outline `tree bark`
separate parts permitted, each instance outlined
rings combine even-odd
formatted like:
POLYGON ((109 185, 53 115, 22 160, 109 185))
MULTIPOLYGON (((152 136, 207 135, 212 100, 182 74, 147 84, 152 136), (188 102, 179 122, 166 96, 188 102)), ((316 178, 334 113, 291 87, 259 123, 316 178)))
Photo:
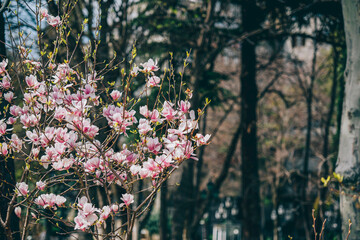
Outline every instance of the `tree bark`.
MULTIPOLYGON (((309 165, 311 149, 311 136, 313 116, 312 114, 313 92, 314 85, 316 74, 317 47, 316 36, 313 41, 313 56, 311 68, 310 84, 307 88, 306 94, 307 120, 307 126, 305 144, 305 148, 303 168, 303 177, 304 177, 302 185, 301 201, 302 201, 301 211, 304 221, 305 234, 307 239, 310 239, 310 234, 309 230, 311 227, 310 218, 311 206, 307 198, 307 193, 309 173, 309 165)), ((315 20, 315 31, 316 29, 316 18, 315 20)))
MULTIPOLYGON (((338 78, 338 64, 339 54, 335 46, 333 46, 333 74, 331 92, 329 109, 325 125, 324 141, 323 150, 323 155, 324 161, 320 175, 326 179, 329 174, 329 161, 328 157, 329 153, 329 143, 330 129, 333 116, 335 108, 336 98, 336 94, 338 78)), ((319 211, 322 222, 325 220, 324 214, 326 209, 325 203, 328 191, 326 187, 321 187, 319 192, 320 200, 320 211, 319 211)), ((320 228, 320 223, 319 226, 320 228)))
MULTIPOLYGON (((240 79, 241 85, 241 111, 242 133, 241 137, 242 177, 242 188, 243 202, 242 206, 243 220, 242 235, 244 239, 251 240, 256 240, 260 239, 260 229, 261 217, 260 212, 259 177, 258 168, 257 145, 257 100, 258 91, 256 81, 256 54, 255 49, 256 47, 254 39, 246 39, 241 44, 241 75, 240 79)), ((251 32, 258 29, 257 17, 255 13, 257 8, 256 1, 250 0, 244 0, 242 7, 242 24, 245 32, 251 32)))
POLYGON ((167 240, 168 238, 168 224, 167 197, 167 181, 165 181, 162 186, 161 189, 160 197, 161 201, 160 210, 160 240, 167 240))
POLYGON ((345 30, 347 49, 347 61, 345 73, 345 101, 343 107, 342 121, 340 137, 340 144, 336 170, 337 173, 343 176, 343 182, 342 193, 340 196, 340 209, 342 221, 342 236, 345 240, 348 232, 348 223, 349 219, 353 222, 349 240, 356 240, 360 239, 360 213, 356 207, 356 203, 353 197, 354 193, 351 187, 355 187, 355 191, 359 189, 360 175, 359 160, 360 138, 360 67, 360 47, 360 34, 359 30, 360 16, 359 12, 360 4, 360 0, 343 0, 342 2, 345 30))
MULTIPOLYGON (((0 160, 0 210, 1 218, 5 221, 6 216, 9 202, 9 197, 14 191, 14 187, 16 183, 15 176, 15 171, 14 158, 9 158, 7 159, 1 155, 0 160)), ((20 239, 19 225, 19 221, 17 216, 11 212, 10 219, 7 223, 7 229, 5 230, 0 225, 0 238, 5 240, 5 235, 12 235, 12 239, 16 240, 20 239)), ((6 58, 5 35, 5 27, 6 25, 3 13, 0 13, 0 61, 6 58)), ((1 112, 0 119, 7 119, 8 116, 3 116, 3 110, 8 104, 4 99, 0 104, 0 110, 1 112)), ((10 137, 11 133, 8 133, 6 137, 10 137)))

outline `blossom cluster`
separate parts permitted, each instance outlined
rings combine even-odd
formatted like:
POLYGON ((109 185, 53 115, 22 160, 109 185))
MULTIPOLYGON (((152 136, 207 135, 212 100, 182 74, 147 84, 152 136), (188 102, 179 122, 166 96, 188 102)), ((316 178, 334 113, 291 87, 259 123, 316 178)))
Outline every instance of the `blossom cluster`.
MULTIPOLYGON (((19 198, 23 198, 22 205, 14 208, 16 215, 21 218, 21 207, 26 206, 23 202, 34 203, 38 207, 37 214, 41 214, 41 209, 56 209, 60 207, 74 208, 78 215, 73 219, 75 230, 87 231, 94 225, 101 226, 109 216, 115 216, 124 211, 132 211, 135 197, 131 189, 134 182, 148 179, 154 189, 160 186, 169 169, 175 169, 186 159, 196 159, 195 150, 198 146, 208 144, 210 136, 197 133, 199 116, 191 108, 191 94, 187 94, 186 100, 173 101, 166 99, 156 102, 152 105, 142 105, 136 100, 129 100, 127 89, 109 89, 101 91, 103 78, 94 71, 84 75, 66 63, 60 64, 49 63, 43 67, 42 63, 28 60, 25 62, 35 67, 29 68, 24 79, 23 100, 16 103, 12 78, 6 69, 7 61, 0 62, 0 73, 2 77, 0 84, 4 99, 10 104, 8 111, 9 117, 0 121, 1 153, 5 158, 14 153, 25 155, 27 170, 35 168, 44 173, 42 179, 33 183, 29 180, 17 183, 15 193, 19 198), (127 190, 119 200, 110 195, 110 201, 101 207, 96 207, 88 197, 88 188, 82 185, 107 188, 113 183, 127 190), (54 194, 52 186, 65 184, 67 181, 76 183, 70 187, 78 192, 77 204, 72 204, 69 193, 54 194), (17 133, 7 136, 15 126, 20 126, 24 133, 21 141, 17 133), (122 136, 123 145, 119 150, 114 143, 122 136), (137 140, 126 143, 130 136, 137 140), (40 195, 41 190, 50 192, 40 195)), ((144 85, 148 88, 161 90, 161 78, 155 75, 159 68, 156 61, 151 59, 139 66, 134 65, 129 72, 130 80, 142 73, 145 80, 144 85)), ((51 22, 52 16, 41 10, 41 16, 51 22)))
POLYGON ((60 23, 61 25, 61 20, 59 16, 53 16, 49 14, 47 9, 43 8, 41 8, 40 11, 40 19, 42 20, 46 18, 47 22, 47 23, 53 27, 55 27, 59 25, 60 23))

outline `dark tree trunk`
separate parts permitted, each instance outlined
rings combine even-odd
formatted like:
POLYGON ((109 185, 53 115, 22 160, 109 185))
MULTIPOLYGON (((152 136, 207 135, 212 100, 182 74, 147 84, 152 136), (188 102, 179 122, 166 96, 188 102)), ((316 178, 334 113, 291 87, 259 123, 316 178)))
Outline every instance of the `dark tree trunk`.
MULTIPOLYGON (((329 174, 329 160, 328 162, 329 142, 330 128, 335 108, 336 98, 336 94, 338 78, 338 66, 339 54, 335 46, 334 45, 333 50, 333 74, 331 91, 329 111, 328 112, 326 121, 325 126, 324 140, 323 151, 323 155, 324 161, 321 174, 321 177, 324 177, 326 179, 329 174)), ((328 188, 324 187, 320 189, 320 216, 322 220, 323 222, 324 220, 325 204, 327 193, 327 189, 328 188)))
POLYGON ((165 181, 162 186, 161 189, 160 198, 161 202, 160 209, 160 240, 167 240, 168 238, 168 224, 167 199, 167 181, 165 181))
MULTIPOLYGON (((2 155, 0 158, 0 210, 2 219, 5 221, 6 216, 9 202, 10 195, 14 193, 14 187, 16 183, 15 174, 15 167, 13 158, 4 158, 2 155)), ((6 25, 3 13, 0 13, 0 61, 6 58, 5 37, 5 25, 6 25)), ((13 239, 16 240, 20 239, 19 226, 19 221, 17 216, 12 212, 10 217, 10 222, 8 226, 13 234, 13 239)), ((6 106, 7 102, 3 100, 0 104, 1 119, 7 118, 3 114, 3 110, 6 106)), ((0 239, 6 239, 4 230, 0 225, 0 239)))
POLYGON ((192 200, 194 184, 193 185, 194 171, 194 163, 192 159, 188 159, 183 165, 183 172, 181 178, 180 185, 175 194, 174 201, 175 210, 174 211, 172 225, 172 240, 182 240, 183 233, 187 218, 188 218, 189 210, 193 201, 192 200))
MULTIPOLYGON (((307 240, 310 239, 310 234, 309 230, 311 226, 310 223, 310 216, 311 208, 307 199, 307 192, 309 173, 309 164, 311 149, 311 143, 312 119, 313 117, 312 112, 313 94, 313 90, 316 74, 315 70, 316 68, 317 44, 315 37, 313 42, 314 46, 313 52, 312 67, 310 79, 310 84, 306 90, 306 97, 307 119, 307 125, 305 141, 305 149, 303 167, 303 175, 301 199, 302 206, 301 207, 302 216, 304 221, 304 227, 307 240)), ((315 28, 316 26, 316 20, 315 22, 315 28)))
MULTIPOLYGON (((257 149, 257 97, 258 91, 256 81, 256 54, 255 49, 256 47, 254 39, 246 39, 241 44, 241 75, 240 79, 241 83, 241 116, 242 128, 241 143, 242 171, 242 188, 243 202, 242 206, 243 222, 242 235, 244 239, 252 240, 256 240, 260 239, 260 229, 261 219, 260 210, 259 181, 257 149)), ((257 17, 255 13, 257 9, 255 0, 244 0, 242 7, 242 24, 245 32, 251 32, 258 28, 257 17)))

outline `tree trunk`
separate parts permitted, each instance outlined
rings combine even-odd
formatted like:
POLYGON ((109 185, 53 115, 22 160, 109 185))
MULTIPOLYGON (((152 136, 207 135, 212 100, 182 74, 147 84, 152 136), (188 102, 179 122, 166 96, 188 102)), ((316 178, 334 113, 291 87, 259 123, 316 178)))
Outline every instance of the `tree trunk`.
POLYGON ((189 206, 191 206, 192 200, 193 184, 193 180, 194 164, 192 159, 188 159, 183 165, 183 172, 181 178, 180 185, 175 194, 174 192, 174 205, 175 207, 173 215, 172 228, 172 240, 183 240, 183 233, 188 213, 189 206))
MULTIPOLYGON (((241 143, 242 171, 242 188, 243 202, 242 206, 243 220, 242 234, 244 239, 251 240, 256 240, 260 239, 260 225, 261 221, 260 210, 259 181, 257 149, 257 115, 256 111, 257 107, 257 97, 258 91, 256 81, 256 62, 255 41, 247 39, 241 43, 241 75, 240 79, 241 83, 241 116, 242 128, 241 143)), ((252 0, 244 0, 242 7, 242 24, 245 32, 251 32, 258 28, 256 12, 256 2, 252 0)))
MULTIPOLYGON (((322 171, 320 173, 320 177, 324 177, 326 179, 329 174, 329 161, 328 157, 329 153, 329 143, 330 129, 333 116, 335 108, 336 94, 338 78, 338 64, 339 54, 335 46, 333 46, 333 74, 331 91, 329 111, 328 112, 326 121, 325 126, 323 153, 324 162, 322 167, 322 171)), ((320 209, 319 213, 321 218, 321 222, 323 222, 325 218, 324 215, 326 208, 325 203, 328 191, 326 187, 321 187, 319 192, 320 200, 320 209)), ((320 228, 321 224, 318 224, 320 228)))
POLYGON ((167 240, 168 238, 168 224, 167 197, 167 181, 165 181, 162 186, 161 189, 160 197, 161 201, 160 210, 160 240, 167 240))
POLYGON ((348 222, 349 218, 353 222, 349 240, 356 240, 360 239, 360 213, 356 207, 356 203, 353 197, 354 193, 351 187, 355 187, 355 191, 358 190, 360 178, 359 150, 360 148, 360 79, 360 47, 360 34, 359 29, 360 17, 359 12, 360 4, 360 0, 343 0, 342 2, 345 30, 347 49, 347 61, 345 75, 345 101, 343 107, 343 111, 340 138, 340 144, 336 170, 337 173, 343 176, 343 182, 342 193, 340 196, 340 209, 342 221, 342 235, 345 240, 348 230, 348 222))
MULTIPOLYGON (((307 197, 307 193, 309 173, 309 164, 311 149, 311 142, 312 120, 313 116, 312 114, 313 92, 314 85, 316 74, 317 47, 316 38, 315 36, 313 43, 314 48, 313 49, 313 56, 311 69, 310 84, 307 88, 306 94, 307 112, 307 127, 305 145, 305 150, 303 168, 303 175, 304 179, 303 180, 301 200, 302 202, 301 210, 303 217, 304 221, 305 235, 307 239, 310 239, 310 234, 309 229, 311 228, 310 219, 311 205, 308 201, 307 197)), ((316 28, 316 18, 315 20, 315 30, 316 28)))
MULTIPOLYGON (((9 202, 9 197, 14 191, 14 187, 16 183, 15 176, 15 170, 14 159, 12 158, 5 159, 2 155, 0 158, 0 213, 3 220, 5 221, 6 216, 9 202)), ((5 239, 5 235, 11 233, 14 240, 20 239, 19 225, 19 221, 17 216, 12 212, 10 216, 10 220, 7 224, 6 232, 0 225, 0 239, 5 239)), ((5 25, 6 25, 3 13, 0 13, 0 61, 6 58, 5 37, 5 25)), ((8 105, 4 99, 0 104, 0 110, 2 114, 4 108, 8 105)), ((1 114, 0 119, 4 119, 8 117, 1 114)), ((11 133, 8 133, 6 137, 10 137, 11 133)))

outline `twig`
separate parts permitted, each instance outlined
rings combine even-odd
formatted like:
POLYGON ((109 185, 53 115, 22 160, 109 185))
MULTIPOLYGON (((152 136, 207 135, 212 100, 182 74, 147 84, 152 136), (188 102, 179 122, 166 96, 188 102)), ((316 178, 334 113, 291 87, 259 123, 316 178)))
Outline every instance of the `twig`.
POLYGON ((348 233, 346 239, 347 240, 348 240, 351 232, 351 227, 352 223, 350 219, 349 220, 349 224, 348 233))
POLYGON ((315 210, 314 208, 312 211, 313 224, 314 236, 314 240, 318 239, 317 238, 316 225, 315 210))

